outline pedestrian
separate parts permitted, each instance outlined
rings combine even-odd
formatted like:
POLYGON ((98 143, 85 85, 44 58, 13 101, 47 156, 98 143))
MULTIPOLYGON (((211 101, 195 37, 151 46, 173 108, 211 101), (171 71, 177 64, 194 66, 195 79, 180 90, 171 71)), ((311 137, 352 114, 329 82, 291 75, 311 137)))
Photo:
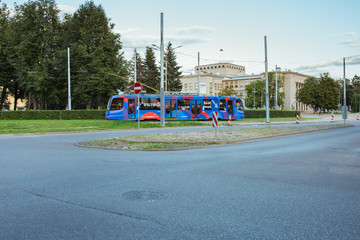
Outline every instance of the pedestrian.
POLYGON ((319 117, 321 113, 321 108, 319 108, 319 117))

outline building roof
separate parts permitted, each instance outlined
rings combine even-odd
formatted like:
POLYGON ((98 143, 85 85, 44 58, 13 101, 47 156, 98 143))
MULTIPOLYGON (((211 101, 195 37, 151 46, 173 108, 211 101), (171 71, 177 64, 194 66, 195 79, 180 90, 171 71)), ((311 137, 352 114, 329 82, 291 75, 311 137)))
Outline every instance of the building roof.
MULTIPOLYGON (((231 63, 227 62, 217 62, 219 63, 208 64, 200 65, 200 67, 207 66, 222 65, 231 65, 235 66, 244 67, 244 66, 231 63)), ((195 69, 197 67, 196 65, 195 69)))

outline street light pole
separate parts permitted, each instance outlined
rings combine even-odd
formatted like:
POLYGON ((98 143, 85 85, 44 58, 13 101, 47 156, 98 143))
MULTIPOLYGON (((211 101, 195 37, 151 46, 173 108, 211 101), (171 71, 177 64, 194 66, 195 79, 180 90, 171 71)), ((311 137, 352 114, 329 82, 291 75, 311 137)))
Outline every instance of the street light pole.
POLYGON ((164 50, 163 31, 163 14, 161 11, 161 24, 160 49, 160 65, 161 63, 160 76, 161 80, 160 87, 160 124, 161 126, 165 126, 165 111, 164 106, 165 102, 164 99, 164 50))
POLYGON ((71 101, 71 79, 70 75, 71 77, 70 68, 70 47, 68 47, 67 51, 68 49, 68 110, 72 110, 71 101))
POLYGON ((278 108, 278 79, 277 70, 281 69, 282 68, 278 68, 276 64, 275 74, 276 72, 275 77, 275 101, 274 106, 276 111, 278 108))
POLYGON ((136 84, 137 80, 137 59, 136 48, 134 48, 134 81, 136 84))
POLYGON ((267 38, 268 37, 264 36, 265 50, 265 79, 266 87, 265 85, 266 95, 266 123, 270 123, 270 119, 269 104, 269 96, 268 79, 268 68, 267 51, 267 38))
POLYGON ((256 98, 255 93, 256 95, 255 83, 254 81, 254 86, 253 90, 254 94, 254 100, 253 107, 255 110, 255 104, 256 98))
POLYGON ((343 113, 344 125, 346 122, 347 116, 347 112, 346 95, 346 86, 345 69, 345 58, 343 58, 343 85, 344 89, 343 104, 343 113))
POLYGON ((198 86, 198 94, 200 97, 200 52, 198 52, 198 70, 197 74, 198 86))

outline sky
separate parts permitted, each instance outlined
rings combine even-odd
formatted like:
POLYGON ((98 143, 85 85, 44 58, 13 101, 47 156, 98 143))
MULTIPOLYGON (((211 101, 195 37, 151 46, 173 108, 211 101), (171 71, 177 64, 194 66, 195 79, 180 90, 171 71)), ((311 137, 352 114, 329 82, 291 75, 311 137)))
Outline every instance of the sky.
MULTIPOLYGON (((355 74, 360 76, 360 1, 356 0, 271 0, 253 0, 249 1, 239 0, 132 0, 93 0, 95 4, 102 5, 108 18, 115 24, 114 31, 120 34, 125 58, 129 60, 133 57, 134 47, 144 57, 145 46, 160 45, 160 12, 164 17, 164 45, 171 41, 175 50, 178 63, 182 68, 184 75, 193 72, 198 63, 197 56, 200 52, 200 65, 222 62, 228 62, 246 67, 246 74, 258 74, 265 71, 265 54, 264 39, 266 35, 267 43, 268 69, 272 71, 277 65, 282 71, 289 70, 317 77, 322 73, 329 72, 333 78, 338 79, 343 78, 343 58, 345 58, 345 71, 346 77, 351 79, 355 74)), ((72 13, 86 0, 56 0, 58 6, 63 12, 72 13)), ((13 6, 14 1, 1 0, 9 6, 13 6)), ((19 0, 17 4, 25 3, 19 0)), ((158 60, 160 54, 157 50, 158 60)))

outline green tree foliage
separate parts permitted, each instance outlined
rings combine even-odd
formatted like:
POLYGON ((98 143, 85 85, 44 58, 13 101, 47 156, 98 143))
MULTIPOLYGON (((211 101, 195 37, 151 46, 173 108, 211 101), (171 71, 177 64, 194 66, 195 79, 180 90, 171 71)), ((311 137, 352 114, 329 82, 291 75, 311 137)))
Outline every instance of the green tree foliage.
POLYGON ((310 105, 314 107, 314 111, 316 111, 316 109, 320 107, 319 94, 320 89, 319 84, 320 84, 319 79, 318 79, 314 77, 310 77, 305 80, 303 86, 297 91, 296 96, 297 101, 301 102, 306 105, 310 105))
POLYGON ((220 96, 228 96, 235 95, 236 93, 232 86, 229 86, 225 87, 226 88, 220 90, 218 94, 220 96))
POLYGON ((165 59, 166 63, 167 61, 166 67, 167 67, 166 71, 167 77, 167 91, 181 91, 182 87, 182 83, 181 82, 180 77, 182 73, 180 70, 181 67, 178 64, 176 60, 176 55, 172 46, 172 42, 169 42, 166 48, 165 59))
POLYGON ((105 12, 101 5, 96 5, 91 1, 81 5, 73 15, 67 15, 64 25, 65 41, 71 49, 71 63, 72 83, 73 103, 75 108, 93 108, 104 107, 109 97, 117 92, 116 90, 126 87, 126 80, 113 74, 124 76, 128 74, 123 56, 119 52, 121 48, 120 35, 112 32, 114 26, 105 15, 105 12))
POLYGON ((351 102, 351 109, 355 112, 360 112, 360 108, 359 110, 360 104, 360 77, 356 75, 355 75, 352 80, 351 83, 351 89, 352 93, 351 102))
POLYGON ((145 91, 149 94, 156 93, 155 89, 156 90, 160 90, 160 72, 158 67, 156 64, 156 60, 154 52, 152 48, 147 46, 146 50, 145 57, 143 60, 142 67, 144 70, 144 76, 143 83, 151 88, 144 86, 145 91))
POLYGON ((247 96, 245 100, 246 102, 246 106, 249 108, 262 108, 264 103, 265 103, 264 97, 265 95, 265 85, 263 80, 256 80, 247 85, 246 86, 247 96), (254 98, 254 94, 255 96, 255 101, 254 98))
MULTIPOLYGON (((247 85, 245 89, 246 89, 247 93, 246 102, 247 107, 252 108, 250 107, 261 108, 265 105, 265 80, 257 80, 247 85), (255 88, 255 105, 254 102, 254 86, 255 88)), ((275 73, 273 72, 269 72, 268 74, 269 96, 269 100, 270 108, 274 108, 275 100, 275 84, 276 80, 275 73)), ((278 75, 277 93, 278 95, 278 106, 282 106, 284 103, 285 92, 280 92, 280 89, 283 89, 284 85, 284 81, 283 77, 279 74, 278 75)))
POLYGON ((303 85, 297 92, 297 101, 301 102, 307 105, 315 106, 314 111, 319 108, 326 110, 336 109, 338 104, 339 96, 339 88, 335 80, 331 78, 328 73, 320 74, 320 78, 311 77, 305 80, 303 85))
POLYGON ((8 93, 8 89, 12 87, 12 81, 14 78, 14 69, 10 62, 8 57, 9 53, 9 43, 8 34, 10 26, 9 27, 10 22, 9 17, 10 13, 9 10, 5 4, 0 5, 0 73, 1 71, 0 78, 0 84, 3 88, 0 94, 0 111, 6 103, 8 93))
POLYGON ((354 94, 353 95, 351 101, 351 108, 353 111, 354 112, 360 112, 360 94, 356 93, 354 94))
POLYGON ((45 110, 47 103, 55 99, 51 94, 55 92, 58 85, 56 80, 56 76, 52 76, 50 69, 55 69, 51 62, 56 58, 55 51, 58 46, 58 40, 60 25, 59 16, 58 18, 59 9, 57 8, 54 0, 40 0, 38 1, 29 1, 19 6, 15 6, 15 14, 12 20, 11 27, 11 41, 14 48, 15 55, 13 59, 14 65, 16 69, 17 78, 19 86, 24 89, 28 98, 28 105, 32 104, 34 109, 40 108, 45 110))

